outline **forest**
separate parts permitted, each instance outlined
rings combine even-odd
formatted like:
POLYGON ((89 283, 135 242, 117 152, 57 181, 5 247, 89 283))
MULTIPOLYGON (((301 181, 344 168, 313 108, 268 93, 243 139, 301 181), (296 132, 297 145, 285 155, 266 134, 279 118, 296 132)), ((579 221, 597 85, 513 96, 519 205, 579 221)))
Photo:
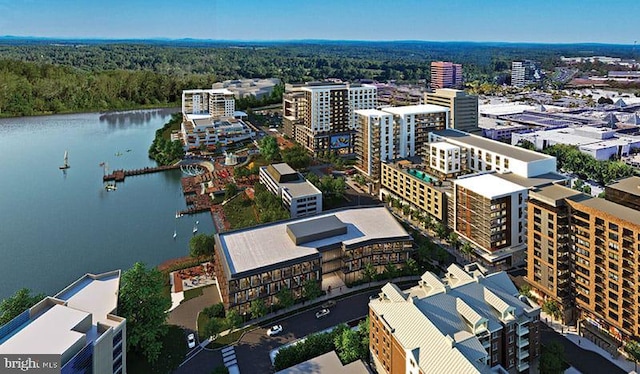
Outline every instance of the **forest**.
POLYGON ((490 82, 497 73, 508 70, 512 60, 526 58, 541 61, 544 67, 551 68, 558 65, 560 56, 603 54, 628 57, 633 53, 630 46, 600 45, 551 45, 495 43, 375 42, 318 41, 255 43, 196 41, 80 41, 0 38, 0 116, 16 116, 84 111, 97 111, 178 105, 183 89, 206 88, 215 82, 231 79, 276 77, 287 83, 335 78, 351 81, 358 79, 415 83, 428 81, 431 60, 448 60, 464 64, 465 81, 490 82))

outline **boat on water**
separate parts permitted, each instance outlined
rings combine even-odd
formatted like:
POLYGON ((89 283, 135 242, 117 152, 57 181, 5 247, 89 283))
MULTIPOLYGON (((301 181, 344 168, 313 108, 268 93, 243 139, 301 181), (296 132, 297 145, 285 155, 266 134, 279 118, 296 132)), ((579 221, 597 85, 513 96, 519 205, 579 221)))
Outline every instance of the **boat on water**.
POLYGON ((193 234, 197 233, 198 232, 198 228, 197 225, 199 221, 196 221, 196 222, 193 228, 193 234))
POLYGON ((105 185, 105 189, 108 191, 113 191, 117 190, 117 187, 115 183, 111 184, 107 184, 105 185))
POLYGON ((180 211, 176 211, 175 219, 176 217, 176 219, 179 218, 183 217, 183 215, 180 211))
POLYGON ((68 162, 68 151, 65 151, 64 156, 64 158, 63 165, 59 167, 59 169, 64 170, 70 168, 70 166, 68 162))
POLYGON ((176 239, 177 235, 177 231, 175 230, 174 229, 173 238, 174 239, 176 239))

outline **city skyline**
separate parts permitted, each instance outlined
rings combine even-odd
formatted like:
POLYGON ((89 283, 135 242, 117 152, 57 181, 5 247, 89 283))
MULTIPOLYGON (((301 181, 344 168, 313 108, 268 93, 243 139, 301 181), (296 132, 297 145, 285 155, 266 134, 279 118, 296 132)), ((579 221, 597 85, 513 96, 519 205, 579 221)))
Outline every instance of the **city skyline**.
POLYGON ((586 43, 633 44, 637 38, 633 34, 634 16, 640 8, 640 3, 629 0, 617 2, 616 6, 628 10, 616 13, 616 22, 602 22, 602 15, 611 11, 611 4, 591 0, 576 2, 537 1, 533 8, 518 3, 496 0, 479 2, 471 0, 448 2, 437 0, 427 2, 412 0, 398 2, 357 0, 346 2, 335 0, 289 3, 273 0, 262 1, 250 0, 235 2, 194 0, 186 7, 164 0, 154 2, 113 0, 108 3, 93 3, 74 0, 63 0, 53 3, 42 0, 14 1, 0 0, 0 35, 32 37, 118 39, 187 38, 221 40, 276 41, 313 39, 334 40, 392 41, 397 40, 495 42, 528 43, 586 43))

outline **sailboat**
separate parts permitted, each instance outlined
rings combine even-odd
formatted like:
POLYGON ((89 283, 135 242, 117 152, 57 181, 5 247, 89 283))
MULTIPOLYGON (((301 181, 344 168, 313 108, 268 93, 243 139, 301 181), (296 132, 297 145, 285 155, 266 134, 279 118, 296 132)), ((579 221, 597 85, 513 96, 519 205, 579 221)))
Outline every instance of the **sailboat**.
POLYGON ((177 235, 177 230, 174 229, 173 238, 174 239, 176 239, 177 235))
POLYGON ((68 151, 65 151, 64 156, 64 158, 63 165, 59 167, 59 169, 64 170, 70 168, 70 166, 68 162, 68 151))
POLYGON ((197 233, 198 229, 197 225, 199 222, 200 221, 196 221, 193 228, 193 234, 197 233))

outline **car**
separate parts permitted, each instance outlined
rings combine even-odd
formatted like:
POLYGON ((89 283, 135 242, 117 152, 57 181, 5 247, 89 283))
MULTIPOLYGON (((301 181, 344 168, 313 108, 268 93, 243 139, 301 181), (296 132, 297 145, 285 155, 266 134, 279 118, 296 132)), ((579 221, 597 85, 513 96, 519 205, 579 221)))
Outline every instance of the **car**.
POLYGON ((188 347, 189 349, 193 349, 195 346, 196 344, 195 337, 196 336, 192 333, 188 335, 187 339, 188 343, 188 347))
POLYGON ((326 308, 324 308, 317 312, 316 311, 315 317, 318 319, 322 318, 326 316, 330 313, 330 310, 326 308))
POLYGON ((273 326, 267 330, 267 335, 270 336, 274 336, 280 334, 283 330, 283 329, 282 325, 275 325, 273 326))
POLYGON ((336 304, 337 303, 333 300, 329 300, 327 301, 320 306, 324 309, 328 309, 334 307, 336 304))

